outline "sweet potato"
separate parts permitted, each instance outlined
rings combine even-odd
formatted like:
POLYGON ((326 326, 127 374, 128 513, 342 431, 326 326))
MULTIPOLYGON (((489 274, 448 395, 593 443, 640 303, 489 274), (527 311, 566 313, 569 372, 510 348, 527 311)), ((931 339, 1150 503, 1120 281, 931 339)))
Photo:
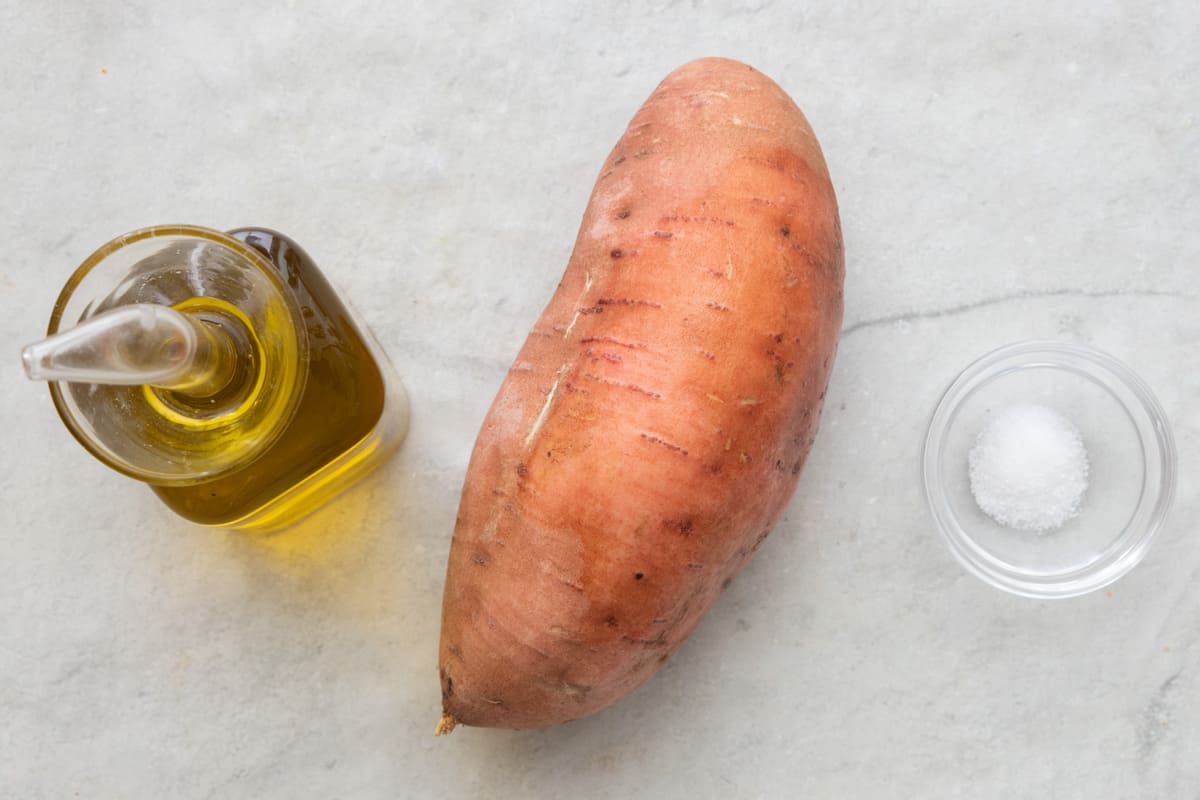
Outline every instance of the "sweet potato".
POLYGON ((563 279, 509 371, 482 426, 470 461, 449 556, 439 659, 444 712, 438 733, 460 724, 515 728, 544 727, 594 713, 629 693, 666 661, 766 536, 789 500, 815 434, 842 318, 843 252, 835 196, 819 145, 802 112, 775 83, 746 64, 705 58, 671 72, 639 110, 600 171, 563 279))

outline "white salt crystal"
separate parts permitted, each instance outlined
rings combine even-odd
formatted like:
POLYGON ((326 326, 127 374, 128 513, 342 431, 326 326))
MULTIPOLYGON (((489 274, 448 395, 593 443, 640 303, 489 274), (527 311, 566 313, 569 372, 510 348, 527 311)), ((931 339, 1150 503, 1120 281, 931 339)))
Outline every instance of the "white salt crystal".
POLYGON ((1021 403, 1009 407, 996 414, 980 433, 968 457, 971 491, 980 509, 997 522, 1015 529, 1042 532, 1056 529, 1078 514, 1086 490, 1089 467, 1087 453, 1079 430, 1065 417, 1053 409, 1033 403, 1021 403))

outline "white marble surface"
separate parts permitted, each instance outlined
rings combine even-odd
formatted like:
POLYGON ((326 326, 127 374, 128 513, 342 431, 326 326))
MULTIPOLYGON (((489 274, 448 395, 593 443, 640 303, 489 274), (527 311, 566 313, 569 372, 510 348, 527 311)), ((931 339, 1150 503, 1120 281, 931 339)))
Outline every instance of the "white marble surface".
POLYGON ((371 0, 306 3, 0 1, 0 184, 4 189, 0 387, 4 424, 0 485, 0 796, 17 798, 438 797, 1197 798, 1200 784, 1200 543, 1196 540, 1200 313, 1195 274, 1200 258, 1200 54, 1195 3, 927 3, 792 5, 783 2, 550 4, 425 4, 371 0), (775 78, 803 105, 823 143, 842 205, 847 257, 847 324, 821 433, 787 518, 675 659, 633 697, 594 718, 539 733, 464 729, 437 741, 436 644, 444 561, 469 448, 492 393, 560 274, 598 166, 638 104, 673 66, 709 53, 743 58, 775 78), (93 462, 61 428, 43 388, 22 380, 16 346, 40 333, 63 278, 96 247, 119 232, 163 221, 278 227, 300 240, 359 308, 408 380, 414 430, 389 466, 296 532, 266 540, 193 528, 170 515, 149 492, 93 462), (1145 563, 1109 591, 1069 602, 1034 602, 1006 596, 963 574, 936 537, 918 491, 917 454, 928 413, 955 370, 983 350, 1026 335, 1062 336, 1100 346, 1138 367, 1174 420, 1182 466, 1175 513, 1145 563))

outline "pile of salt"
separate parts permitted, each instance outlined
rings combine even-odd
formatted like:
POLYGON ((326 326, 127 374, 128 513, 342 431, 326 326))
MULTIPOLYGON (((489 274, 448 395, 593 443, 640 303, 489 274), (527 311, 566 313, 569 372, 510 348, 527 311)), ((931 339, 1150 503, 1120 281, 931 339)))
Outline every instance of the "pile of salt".
POLYGON ((1086 490, 1089 467, 1087 455, 1080 432, 1070 421, 1054 410, 1038 404, 1022 403, 1007 408, 995 415, 980 433, 968 456, 971 491, 980 509, 997 522, 1015 529, 1042 532, 1058 528, 1079 513, 1083 496, 1086 490))

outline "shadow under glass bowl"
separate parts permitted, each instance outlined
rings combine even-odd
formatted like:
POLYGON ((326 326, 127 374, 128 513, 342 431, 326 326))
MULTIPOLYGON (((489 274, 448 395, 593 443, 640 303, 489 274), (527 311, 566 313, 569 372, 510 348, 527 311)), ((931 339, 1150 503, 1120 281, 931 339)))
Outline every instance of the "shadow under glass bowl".
POLYGON ((1168 420, 1148 386, 1124 364, 1103 352, 1078 344, 1046 340, 1033 340, 1006 345, 972 362, 952 383, 936 407, 926 437, 923 456, 923 480, 926 499, 937 526, 953 554, 967 571, 996 587, 1018 595, 1036 598, 1065 598, 1085 594, 1111 584, 1142 560, 1166 517, 1173 499, 1176 476, 1176 453, 1168 420), (968 453, 993 414, 1023 401, 1042 404, 1069 418, 1081 432, 1089 461, 1088 488, 1079 514, 1060 528, 1040 534, 1008 528, 992 520, 977 507, 969 486, 968 453))

